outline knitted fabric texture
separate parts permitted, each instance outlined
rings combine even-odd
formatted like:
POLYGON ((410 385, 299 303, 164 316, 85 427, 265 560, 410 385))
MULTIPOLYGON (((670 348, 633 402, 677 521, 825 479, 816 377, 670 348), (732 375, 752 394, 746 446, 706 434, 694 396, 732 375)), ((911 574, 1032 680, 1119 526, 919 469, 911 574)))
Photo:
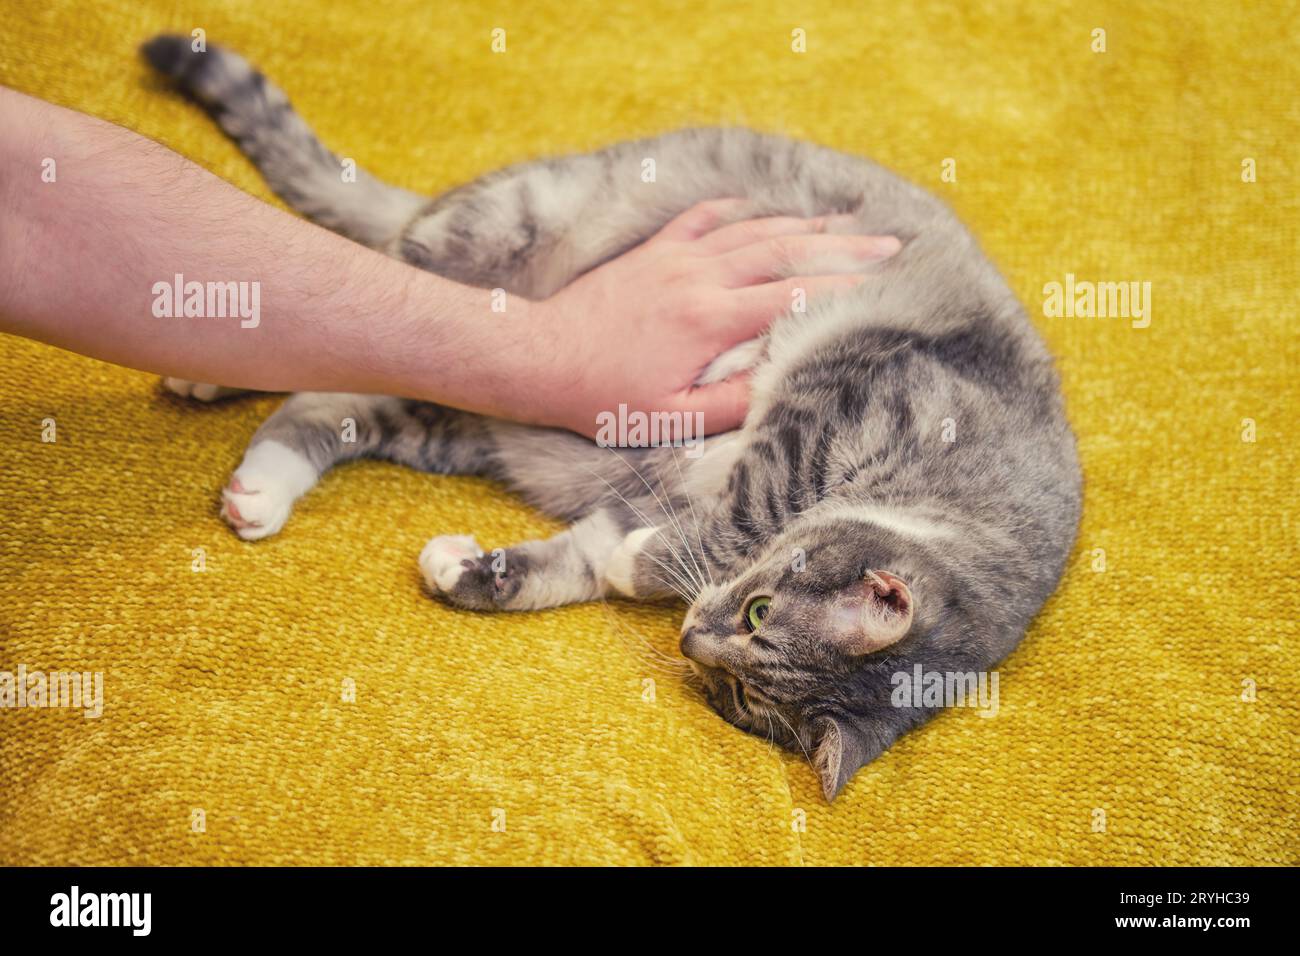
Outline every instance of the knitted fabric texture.
POLYGON ((281 399, 265 395, 203 407, 162 393, 155 378, 10 337, 0 338, 0 501, 0 670, 103 672, 104 715, 52 709, 0 709, 0 864, 1298 864, 1296 744, 1300 702, 1296 663, 1297 275, 1300 223, 1295 6, 1146 3, 805 3, 784 12, 754 4, 659 0, 589 6, 549 0, 487 8, 471 0, 368 3, 15 0, 0 26, 0 83, 138 130, 271 203, 261 178, 209 119, 150 75, 135 50, 151 34, 194 30, 245 55, 282 86, 328 145, 390 182, 432 194, 515 160, 577 150, 693 124, 748 124, 871 156, 950 201, 1005 273, 1058 358, 1087 481, 1081 537, 1060 588, 1000 672, 997 716, 955 708, 899 742, 827 805, 805 760, 725 725, 672 668, 682 610, 609 603, 498 617, 450 610, 423 593, 415 558, 431 535, 472 532, 489 548, 552 533, 557 527, 486 480, 431 476, 372 461, 330 472, 275 539, 244 544, 220 522, 216 497, 254 430, 281 399), (1045 285, 1070 281, 1151 283, 1146 318, 1047 315, 1045 285))

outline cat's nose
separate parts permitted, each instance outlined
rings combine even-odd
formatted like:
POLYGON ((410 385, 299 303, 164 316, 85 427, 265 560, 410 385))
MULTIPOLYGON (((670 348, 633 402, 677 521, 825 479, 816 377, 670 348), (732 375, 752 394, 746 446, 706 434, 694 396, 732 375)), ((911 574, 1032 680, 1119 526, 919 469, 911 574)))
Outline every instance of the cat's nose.
POLYGON ((712 667, 718 666, 716 656, 711 649, 711 642, 706 634, 696 627, 687 627, 683 633, 679 646, 681 652, 684 656, 705 666, 712 667))

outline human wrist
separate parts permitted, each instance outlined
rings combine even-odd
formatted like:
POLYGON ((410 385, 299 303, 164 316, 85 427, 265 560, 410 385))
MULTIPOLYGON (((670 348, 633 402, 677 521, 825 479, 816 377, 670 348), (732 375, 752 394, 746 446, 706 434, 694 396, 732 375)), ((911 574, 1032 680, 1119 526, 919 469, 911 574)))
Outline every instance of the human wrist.
POLYGON ((529 303, 528 338, 543 345, 534 349, 529 366, 529 394, 527 399, 536 424, 569 430, 589 438, 594 433, 596 413, 592 399, 593 387, 601 371, 610 361, 609 350, 611 343, 592 333, 586 322, 572 313, 573 304, 568 297, 558 295, 529 303))
POLYGON ((467 285, 402 265, 400 292, 394 296, 396 307, 375 323, 366 325, 370 370, 382 383, 373 389, 531 425, 569 427, 564 410, 556 407, 555 399, 564 397, 561 381, 572 358, 570 343, 557 338, 563 331, 550 304, 467 285), (420 341, 421 348, 394 350, 391 343, 420 341))
POLYGON ((23 332, 24 290, 29 278, 30 247, 40 239, 38 233, 46 228, 46 218, 38 213, 38 203, 49 195, 41 192, 42 157, 51 155, 46 144, 50 134, 41 124, 32 122, 27 97, 0 85, 0 127, 9 132, 0 137, 0 208, 5 212, 0 218, 0 314, 8 331, 23 332))

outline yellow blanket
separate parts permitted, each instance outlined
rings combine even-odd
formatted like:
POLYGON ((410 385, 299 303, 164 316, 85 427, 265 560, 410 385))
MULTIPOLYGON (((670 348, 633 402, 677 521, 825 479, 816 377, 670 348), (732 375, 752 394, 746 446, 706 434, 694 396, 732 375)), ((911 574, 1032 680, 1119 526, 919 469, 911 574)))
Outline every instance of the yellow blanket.
POLYGON ((949 199, 999 262, 1059 359, 1088 482, 1080 543, 1061 588, 1001 672, 998 716, 955 709, 899 743, 827 806, 806 763, 726 726, 658 660, 674 651, 680 612, 615 604, 500 617, 455 612, 422 595, 415 558, 430 535, 471 531, 490 547, 549 532, 549 524, 494 485, 367 462, 338 469, 304 500, 279 538, 243 544, 218 520, 216 494, 275 397, 198 407, 159 393, 156 379, 10 338, 0 339, 0 669, 102 671, 103 717, 50 709, 0 710, 0 863, 153 864, 1300 864, 1296 827, 1297 635, 1297 262, 1299 221, 1296 5, 823 2, 776 12, 758 4, 655 0, 616 4, 439 2, 315 3, 16 0, 0 25, 0 83, 136 128, 270 202, 259 176, 207 118, 149 77, 134 48, 153 33, 196 29, 244 54, 280 83, 326 142, 391 182, 432 193, 515 159, 594 146, 687 124, 747 123, 870 155, 949 199), (1127 281, 1151 284, 1146 316, 1046 315, 1044 286, 1127 281), (492 52, 493 28, 506 30, 506 52, 492 52))

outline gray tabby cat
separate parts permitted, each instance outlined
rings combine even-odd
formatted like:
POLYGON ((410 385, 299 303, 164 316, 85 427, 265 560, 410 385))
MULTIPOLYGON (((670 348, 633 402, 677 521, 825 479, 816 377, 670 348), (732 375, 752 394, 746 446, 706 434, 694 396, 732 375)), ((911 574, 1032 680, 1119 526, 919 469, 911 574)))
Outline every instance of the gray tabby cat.
MULTIPOLYGON (((619 595, 647 601, 679 595, 689 603, 680 645, 723 719, 809 755, 830 800, 859 768, 939 708, 891 704, 896 674, 985 672, 1013 649, 1062 574, 1080 516, 1081 478, 1050 356, 1012 293, 945 205, 870 162, 810 144, 739 129, 687 130, 582 155, 510 166, 431 201, 358 173, 356 183, 342 183, 340 162, 315 137, 279 89, 228 50, 191 51, 189 38, 163 36, 142 48, 148 60, 209 110, 285 201, 316 222, 399 259, 461 282, 540 299, 658 231, 669 219, 705 199, 743 196, 763 215, 852 214, 858 233, 899 235, 905 246, 894 258, 869 266, 862 285, 778 320, 765 339, 738 347, 714 362, 701 381, 719 380, 750 364, 755 370, 752 406, 742 429, 709 440, 695 459, 671 447, 607 450, 569 433, 531 428, 391 396, 295 394, 259 429, 223 496, 223 515, 246 540, 279 532, 295 502, 336 462, 364 456, 387 458, 430 472, 495 477, 542 510, 572 524, 564 533, 487 556, 471 536, 435 536, 423 550, 419 564, 431 591, 453 606, 486 611, 537 609, 619 595), (672 173, 650 187, 639 178, 645 156, 672 173), (356 420, 356 442, 342 441, 343 419, 356 420)), ((182 393, 210 399, 230 390, 171 382, 182 393)))

